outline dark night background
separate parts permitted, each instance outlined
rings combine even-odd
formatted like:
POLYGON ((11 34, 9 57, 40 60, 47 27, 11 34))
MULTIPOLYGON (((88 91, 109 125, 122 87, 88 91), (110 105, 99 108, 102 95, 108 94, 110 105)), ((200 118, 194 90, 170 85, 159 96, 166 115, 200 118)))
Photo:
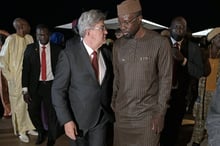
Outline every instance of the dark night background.
MULTIPOLYGON (((117 17, 116 6, 121 0, 62 0, 57 1, 35 0, 31 0, 27 1, 19 0, 14 1, 10 0, 2 1, 1 4, 2 10, 0 14, 0 29, 4 29, 9 31, 11 33, 15 32, 12 25, 13 20, 17 17, 22 17, 28 20, 32 28, 33 33, 34 32, 35 26, 40 23, 44 23, 48 25, 52 28, 55 26, 60 25, 67 23, 72 22, 72 20, 78 18, 83 11, 88 10, 94 8, 100 9, 107 13, 107 19, 117 17)), ((187 0, 183 1, 165 0, 151 0, 153 1, 145 0, 140 0, 142 5, 143 18, 169 27, 171 19, 176 16, 180 15, 185 17, 188 22, 188 27, 191 32, 199 31, 208 28, 220 26, 220 0, 193 0, 189 1, 187 0)))

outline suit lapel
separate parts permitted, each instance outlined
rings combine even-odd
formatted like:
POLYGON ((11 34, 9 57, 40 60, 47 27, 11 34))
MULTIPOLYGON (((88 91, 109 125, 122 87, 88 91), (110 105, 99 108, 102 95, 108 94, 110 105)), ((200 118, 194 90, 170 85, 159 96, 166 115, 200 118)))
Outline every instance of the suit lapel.
POLYGON ((85 64, 85 65, 89 72, 92 76, 94 79, 95 80, 97 81, 95 73, 92 66, 90 57, 82 41, 80 43, 81 48, 80 46, 79 50, 79 54, 81 57, 80 58, 82 63, 85 64))
POLYGON ((33 51, 32 55, 34 55, 32 57, 34 58, 35 66, 36 64, 37 74, 40 74, 40 66, 41 68, 40 56, 39 45, 37 42, 33 45, 33 49, 32 47, 33 51))
POLYGON ((108 79, 112 74, 113 76, 113 68, 111 59, 112 55, 111 57, 111 52, 106 48, 103 47, 99 50, 101 50, 102 56, 106 67, 105 74, 102 81, 101 85, 103 85, 108 79))
POLYGON ((40 66, 41 62, 40 61, 40 53, 39 55, 40 51, 39 52, 40 48, 39 50, 39 44, 37 43, 35 43, 35 49, 34 47, 35 52, 34 50, 35 54, 36 57, 38 59, 36 60, 39 66, 40 66))

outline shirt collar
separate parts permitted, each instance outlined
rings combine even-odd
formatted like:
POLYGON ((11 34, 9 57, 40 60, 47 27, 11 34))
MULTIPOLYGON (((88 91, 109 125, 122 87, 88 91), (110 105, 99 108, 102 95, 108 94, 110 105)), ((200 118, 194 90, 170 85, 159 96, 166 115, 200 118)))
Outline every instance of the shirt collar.
POLYGON ((49 44, 48 42, 46 45, 44 45, 39 42, 39 45, 41 49, 43 45, 44 46, 47 48, 49 44))
MULTIPOLYGON (((83 43, 89 55, 90 57, 91 55, 92 54, 94 50, 90 47, 83 41, 83 43)), ((97 51, 97 55, 99 52, 100 51, 97 51)))
POLYGON ((176 42, 181 46, 183 39, 181 41, 177 41, 173 38, 171 37, 172 44, 175 44, 176 42))

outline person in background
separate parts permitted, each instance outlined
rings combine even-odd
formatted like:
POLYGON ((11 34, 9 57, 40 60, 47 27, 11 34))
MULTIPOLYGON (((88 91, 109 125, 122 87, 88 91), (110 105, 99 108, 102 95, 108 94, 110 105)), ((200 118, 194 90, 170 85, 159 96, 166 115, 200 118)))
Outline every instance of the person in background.
POLYGON ((53 32, 50 36, 50 41, 54 43, 55 44, 57 44, 61 46, 62 47, 66 46, 65 45, 65 37, 63 33, 59 32, 53 32))
POLYGON ((74 19, 72 22, 72 30, 73 34, 72 32, 73 36, 67 40, 66 39, 66 43, 65 46, 69 46, 74 45, 74 41, 79 41, 81 39, 79 33, 78 26, 77 28, 78 20, 79 19, 74 19))
POLYGON ((79 31, 77 26, 78 24, 78 19, 74 19, 72 22, 72 31, 74 36, 72 37, 78 36, 79 35, 79 31))
POLYGON ((211 146, 219 146, 220 140, 220 134, 219 136, 220 128, 220 124, 219 126, 220 120, 220 101, 219 103, 220 97, 220 78, 218 78, 217 82, 216 89, 212 97, 212 98, 209 109, 207 116, 206 123, 207 130, 208 136, 208 144, 211 146))
MULTIPOLYGON (((190 77, 192 78, 191 81, 189 88, 187 98, 188 96, 187 113, 188 114, 193 114, 193 110, 195 102, 196 102, 198 95, 199 79, 198 79, 195 77, 190 77)), ((203 63, 204 65, 204 75, 203 75, 204 77, 208 76, 211 70, 210 69, 210 64, 208 58, 210 57, 208 56, 209 52, 208 47, 209 43, 206 36, 202 36, 202 37, 197 40, 198 41, 194 40, 198 43, 200 49, 201 49, 203 63)), ((193 37, 191 37, 191 40, 193 40, 193 37)), ((195 37, 194 39, 196 39, 195 37)))
POLYGON ((104 22, 106 16, 103 12, 93 9, 92 10, 86 11, 82 13, 78 21, 78 26, 79 34, 81 39, 76 39, 70 43, 66 44, 66 48, 60 53, 56 69, 55 78, 52 87, 52 101, 59 121, 61 125, 64 125, 65 133, 70 140, 70 146, 106 146, 111 138, 110 136, 108 137, 109 124, 113 122, 114 116, 110 106, 112 93, 113 69, 111 59, 111 53, 108 49, 103 47, 106 42, 107 31, 104 22))
MULTIPOLYGON (((210 54, 209 53, 208 50, 209 42, 207 40, 207 36, 203 36, 200 38, 191 37, 191 40, 197 42, 199 46, 200 50, 201 48, 202 58, 203 62, 205 66, 204 65, 204 69, 206 69, 203 76, 207 76, 210 72, 210 64, 208 58, 210 57, 206 55, 210 54)), ((199 79, 198 79, 194 77, 192 77, 191 81, 191 85, 189 87, 189 91, 187 97, 188 97, 187 114, 193 114, 193 111, 194 105, 197 99, 198 95, 198 89, 199 83, 199 79)))
MULTIPOLYGON (((208 35, 207 38, 208 42, 210 42, 209 48, 206 50, 208 51, 207 55, 207 59, 210 63, 211 71, 209 75, 200 78, 199 83, 199 95, 196 104, 194 108, 195 123, 193 132, 192 137, 193 146, 200 146, 207 133, 207 129, 205 125, 207 117, 208 110, 211 102, 219 102, 217 97, 216 96, 213 100, 213 95, 217 87, 217 81, 220 75, 220 27, 216 27, 218 28, 214 28, 208 35)), ((216 103, 212 103, 210 112, 211 116, 209 118, 209 121, 207 120, 210 130, 213 130, 212 132, 210 131, 210 139, 214 138, 213 134, 217 134, 217 131, 219 131, 216 126, 215 120, 216 120, 215 116, 218 113, 214 110, 217 109, 218 111, 218 108, 214 106, 219 105, 216 103), (210 118, 214 117, 211 120, 210 118)), ((210 143, 215 143, 214 141, 210 143)))
POLYGON ((173 63, 173 68, 172 87, 170 100, 168 102, 169 107, 168 108, 165 117, 164 128, 161 134, 160 143, 161 146, 175 146, 177 141, 182 121, 186 111, 187 101, 186 96, 190 83, 191 76, 198 79, 203 75, 204 71, 204 65, 202 61, 202 56, 201 51, 197 43, 193 42, 186 36, 187 32, 187 24, 186 20, 181 15, 172 19, 171 24, 169 29, 170 31, 170 35, 169 40, 172 47, 173 63))
MULTIPOLYGON (((11 118, 11 108, 9 98, 8 88, 8 84, 6 79, 1 70, 1 66, 0 69, 0 96, 4 112, 3 110, 3 118, 11 118)), ((10 35, 7 31, 3 30, 0 30, 0 52, 3 44, 4 44, 5 40, 6 39, 8 35, 10 35)))
POLYGON ((25 19, 21 18, 15 18, 13 22, 13 25, 16 31, 17 32, 10 35, 6 38, 5 42, 2 47, 2 50, 0 56, 1 62, 3 66, 2 71, 3 74, 8 82, 9 96, 11 107, 12 119, 12 123, 14 131, 14 134, 19 136, 19 139, 23 142, 27 143, 29 142, 29 138, 26 134, 37 135, 37 133, 30 119, 27 109, 27 104, 24 102, 22 92, 22 85, 21 81, 22 73, 22 68, 24 52, 26 48, 27 45, 33 42, 33 39, 31 35, 29 35, 31 29, 29 24, 25 19))
POLYGON ((53 109, 51 98, 52 98, 51 93, 51 86, 54 78, 56 65, 57 64, 58 56, 62 48, 61 46, 53 43, 49 41, 50 33, 49 28, 43 24, 39 24, 36 28, 36 33, 37 41, 28 45, 24 53, 23 65, 22 76, 22 84, 24 97, 24 101, 28 104, 28 109, 30 117, 35 127, 38 132, 38 137, 35 144, 39 145, 43 143, 46 138, 46 131, 43 125, 41 114, 45 111, 46 118, 48 121, 47 126, 48 124, 48 135, 47 146, 53 146, 55 143, 57 137, 61 135, 62 131, 62 127, 59 125, 54 108, 53 109), (44 68, 43 70, 44 65, 43 60, 44 60, 43 51, 45 51, 46 55, 46 70, 44 75, 44 68), (40 107, 44 104, 44 108, 40 107))
POLYGON ((115 113, 114 134, 114 146, 123 146, 127 145, 142 146, 159 146, 160 133, 163 128, 164 118, 167 108, 167 102, 170 96, 170 92, 172 83, 172 57, 170 44, 167 38, 154 31, 144 28, 142 24, 142 9, 139 0, 126 0, 117 5, 117 11, 120 28, 123 36, 115 41, 113 45, 113 56, 114 80, 112 102, 112 107, 115 113))

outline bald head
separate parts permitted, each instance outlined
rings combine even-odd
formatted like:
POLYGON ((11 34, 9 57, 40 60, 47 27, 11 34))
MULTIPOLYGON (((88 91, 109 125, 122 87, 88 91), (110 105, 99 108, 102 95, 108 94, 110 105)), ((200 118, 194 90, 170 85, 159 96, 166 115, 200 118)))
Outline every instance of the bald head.
POLYGON ((187 27, 187 22, 185 18, 181 16, 177 16, 179 17, 174 17, 176 18, 172 19, 171 24, 170 28, 171 27, 177 23, 177 22, 182 24, 183 25, 187 27))
POLYGON ((25 35, 30 33, 30 26, 28 22, 26 22, 28 21, 22 18, 15 18, 13 22, 13 25, 15 29, 17 34, 22 37, 26 36, 25 35))
POLYGON ((178 16, 180 17, 175 17, 171 22, 170 29, 170 33, 171 37, 175 39, 177 41, 179 41, 183 39, 187 32, 187 23, 184 17, 178 16))

